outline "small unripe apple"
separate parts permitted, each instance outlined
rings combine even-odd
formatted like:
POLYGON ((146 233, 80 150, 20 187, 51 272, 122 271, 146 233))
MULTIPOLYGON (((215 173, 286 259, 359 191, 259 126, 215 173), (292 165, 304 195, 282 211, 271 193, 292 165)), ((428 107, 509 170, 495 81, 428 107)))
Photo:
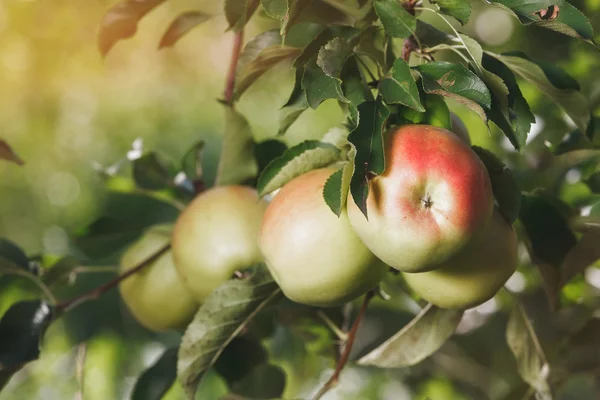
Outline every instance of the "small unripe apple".
POLYGON ((197 301, 202 303, 213 290, 232 277, 234 272, 248 268, 262 260, 257 238, 263 216, 267 203, 258 197, 256 190, 248 187, 231 185, 212 188, 198 195, 180 215, 174 227, 172 243, 172 252, 176 267, 184 283, 193 294, 197 301))
POLYGON ((339 217, 332 212, 323 199, 323 188, 327 180, 336 169, 325 168, 311 171, 288 182, 274 198, 267 208, 259 236, 259 243, 270 271, 286 296, 296 302, 313 306, 334 306, 353 300, 376 286, 382 278, 388 267, 369 251, 351 227, 345 209, 339 217))
POLYGON ((449 260, 436 270, 422 273, 404 273, 403 276, 407 284, 421 297, 439 307, 454 309, 467 309, 481 304, 493 297, 502 287, 514 272, 517 265, 517 235, 508 222, 499 211, 495 211, 491 221, 481 238, 475 238, 471 245, 458 255, 449 260))
POLYGON ((465 124, 454 112, 450 112, 451 122, 451 131, 468 144, 471 145, 471 139, 465 124))
MULTIPOLYGON (((170 250, 137 272, 120 282, 119 289, 123 300, 137 321, 150 330, 161 331, 183 329, 190 322, 199 306, 185 287, 181 281, 173 263, 170 250)), ((172 226, 160 226, 152 227, 137 241, 126 250, 121 259, 120 273, 124 273, 146 260, 170 242, 172 226)))
POLYGON ((405 125, 385 133, 385 155, 386 167, 382 174, 371 179, 369 183, 369 193, 366 205, 368 220, 350 196, 348 200, 348 213, 351 224, 367 247, 385 263, 403 272, 422 272, 434 269, 464 249, 472 239, 483 232, 492 215, 493 203, 491 183, 484 165, 468 145, 448 130, 428 125, 405 125))

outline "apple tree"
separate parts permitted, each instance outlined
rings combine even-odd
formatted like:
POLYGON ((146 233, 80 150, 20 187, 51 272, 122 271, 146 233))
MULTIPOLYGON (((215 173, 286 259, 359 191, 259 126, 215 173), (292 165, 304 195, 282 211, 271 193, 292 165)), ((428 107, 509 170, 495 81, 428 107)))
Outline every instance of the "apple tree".
MULTIPOLYGON (((585 14, 565 0, 499 1, 475 2, 452 0, 223 0, 222 15, 209 14, 200 7, 182 13, 166 27, 158 48, 172 47, 192 29, 214 18, 226 18, 231 43, 230 64, 220 101, 225 128, 217 160, 206 159, 202 140, 194 144, 180 161, 171 164, 152 149, 140 151, 136 144, 119 165, 98 169, 110 195, 102 216, 73 235, 67 255, 29 255, 17 244, 0 237, 0 271, 3 279, 27 279, 36 285, 40 298, 13 303, 0 319, 0 389, 44 352, 44 334, 56 319, 103 318, 92 311, 107 293, 115 291, 142 329, 169 333, 167 350, 147 369, 138 371, 131 399, 326 399, 347 384, 344 373, 350 369, 370 376, 348 398, 385 398, 377 388, 382 379, 402 381, 414 397, 432 376, 443 376, 456 387, 457 398, 500 399, 582 398, 568 393, 574 377, 588 376, 599 389, 600 290, 586 279, 600 274, 600 123, 598 94, 587 90, 566 70, 537 58, 544 50, 543 35, 560 35, 589 47, 596 65, 600 65, 592 26, 585 14), (261 77, 284 64, 295 77, 287 102, 262 112, 277 115, 280 127, 265 140, 257 141, 247 118, 237 105, 261 77), (538 36, 520 38, 531 55, 518 48, 490 51, 486 45, 463 32, 475 8, 502 10, 538 36), (296 122, 326 102, 338 105, 343 117, 317 140, 308 132, 302 140, 291 141, 285 136, 296 122), (120 264, 119 274, 92 288, 73 278, 83 271, 120 264), (475 126, 505 148, 473 145, 467 126, 475 126), (537 127, 535 114, 547 112, 556 117, 552 126, 537 127), (544 111, 529 106, 533 96, 543 99, 544 111), (529 291, 517 290, 515 281, 532 281, 529 291), (311 359, 290 355, 292 347, 311 359)), ((119 41, 135 36, 139 21, 167 0, 121 0, 98 17, 98 51, 106 58, 119 41)), ((18 165, 25 163, 8 143, 0 139, 0 160, 18 165)))

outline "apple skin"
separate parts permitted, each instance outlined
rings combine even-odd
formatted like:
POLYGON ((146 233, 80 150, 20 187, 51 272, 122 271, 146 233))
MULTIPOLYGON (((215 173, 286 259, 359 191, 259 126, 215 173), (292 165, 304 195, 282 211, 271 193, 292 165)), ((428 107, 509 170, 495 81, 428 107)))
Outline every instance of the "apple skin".
POLYGON ((297 303, 321 307, 336 306, 355 299, 376 286, 389 268, 374 256, 366 247, 351 227, 345 210, 337 217, 326 204, 323 198, 323 188, 330 175, 337 170, 323 167, 295 178, 286 184, 274 198, 267 209, 260 232, 259 243, 270 271, 286 296, 297 303))
POLYGON ((470 136, 466 127, 464 123, 457 115, 450 111, 451 123, 451 131, 468 144, 471 145, 471 141, 470 136))
POLYGON ((263 260, 258 245, 257 237, 267 202, 258 198, 257 190, 244 186, 231 185, 212 188, 198 195, 181 214, 176 222, 173 233, 172 250, 175 265, 184 283, 200 304, 217 287, 231 278, 235 271, 245 269, 263 260))
POLYGON ((385 153, 386 167, 384 173, 371 179, 367 201, 368 221, 350 196, 348 200, 348 213, 351 224, 368 248, 381 260, 402 272, 422 272, 434 269, 464 249, 472 239, 483 232, 492 215, 493 207, 493 195, 490 180, 484 165, 470 147, 454 134, 445 129, 426 125, 405 125, 385 133, 385 153))
MULTIPOLYGON (((152 263, 120 282, 119 289, 123 300, 134 317, 140 324, 153 331, 179 330, 184 328, 192 319, 199 306, 191 294, 186 289, 179 277, 172 260, 171 253, 169 250, 152 263)), ((171 232, 172 226, 160 225, 151 228, 137 241, 126 250, 121 259, 120 273, 124 273, 133 268, 154 254, 171 241, 171 232)))
POLYGON ((458 309, 465 309, 477 306, 492 298, 503 286, 514 272, 517 265, 517 235, 511 226, 499 211, 495 211, 489 225, 481 238, 476 238, 469 247, 434 271, 419 273, 404 273, 403 276, 407 284, 422 298, 441 308, 458 309))

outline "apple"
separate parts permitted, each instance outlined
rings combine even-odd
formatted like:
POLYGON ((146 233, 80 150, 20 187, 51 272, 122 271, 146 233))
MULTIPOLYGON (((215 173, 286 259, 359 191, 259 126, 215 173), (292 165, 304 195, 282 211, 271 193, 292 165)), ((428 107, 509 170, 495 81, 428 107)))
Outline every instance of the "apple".
MULTIPOLYGON (((148 329, 155 331, 162 331, 183 329, 192 319, 199 306, 191 294, 186 289, 179 277, 172 260, 171 251, 165 253, 150 264, 120 282, 119 289, 123 300, 135 319, 148 329)), ((150 229, 138 240, 128 248, 121 258, 120 272, 124 273, 138 265, 150 257, 171 241, 171 232, 172 226, 160 225, 150 229)))
POLYGON ((435 269, 465 248, 473 238, 484 232, 493 212, 493 197, 491 183, 485 167, 471 148, 454 134, 442 128, 425 125, 405 125, 385 133, 385 152, 386 168, 382 174, 371 179, 369 183, 369 192, 366 204, 368 220, 355 203, 351 196, 348 200, 348 216, 359 237, 376 256, 389 265, 403 272, 421 272, 435 269))
POLYGON ((256 190, 245 186, 232 185, 212 188, 198 195, 181 214, 175 224, 172 241, 172 251, 175 265, 184 283, 193 294, 196 300, 201 303, 217 287, 231 278, 236 271, 245 269, 262 261, 257 239, 260 226, 267 204, 264 200, 259 199, 256 190))
POLYGON ((433 271, 418 273, 404 273, 403 276, 407 284, 421 297, 439 307, 454 309, 467 309, 481 304, 493 297, 502 287, 514 272, 517 265, 517 235, 507 220, 503 217, 499 211, 495 211, 489 225, 481 238, 475 238, 471 245, 462 252, 446 262, 439 268, 433 271))
POLYGON ((451 131, 468 144, 470 145, 471 141, 470 136, 466 127, 463 121, 454 113, 450 111, 451 123, 451 131))
POLYGON ((267 208, 259 235, 259 243, 269 270, 285 295, 295 302, 307 305, 324 307, 339 305, 357 298, 376 286, 389 268, 369 251, 351 227, 345 209, 338 218, 323 200, 323 188, 327 180, 336 169, 324 168, 312 171, 295 178, 286 184, 274 198, 267 208))

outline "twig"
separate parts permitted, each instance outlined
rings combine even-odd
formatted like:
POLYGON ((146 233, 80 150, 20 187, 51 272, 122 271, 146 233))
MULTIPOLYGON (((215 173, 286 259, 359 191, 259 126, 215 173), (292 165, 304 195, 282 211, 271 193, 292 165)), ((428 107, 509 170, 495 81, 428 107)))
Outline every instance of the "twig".
POLYGON ((335 371, 331 377, 312 399, 313 400, 319 400, 326 393, 337 384, 341 372, 347 362, 350 355, 359 326, 367 309, 369 302, 375 296, 375 291, 373 290, 367 292, 365 296, 361 307, 358 313, 350 331, 348 334, 347 340, 344 347, 344 350, 337 364, 335 371))
POLYGON ((78 384, 78 390, 75 396, 75 400, 84 400, 84 387, 85 367, 85 363, 87 352, 87 343, 82 343, 77 347, 76 364, 76 377, 78 384))
MULTIPOLYGON (((415 39, 413 35, 412 35, 407 38, 404 41, 401 56, 404 61, 408 64, 410 59, 410 55, 412 51, 416 48, 415 45, 415 39)), ((404 3, 404 7, 411 15, 415 16, 415 7, 418 2, 417 0, 408 0, 408 2, 404 3)))
POLYGON ((229 68, 226 80, 226 84, 224 92, 224 102, 229 105, 232 105, 234 100, 234 94, 237 66, 243 43, 243 29, 235 33, 233 45, 231 58, 229 68))
POLYGON ((5 273, 11 275, 19 276, 27 279, 34 283, 42 292, 46 298, 48 300, 55 305, 57 303, 57 299, 52 293, 46 284, 43 282, 36 276, 26 271, 15 268, 10 268, 8 269, 2 269, 0 272, 5 273))
POLYGON ((96 299, 114 287, 118 285, 121 281, 143 269, 145 267, 151 264, 168 251, 170 250, 171 244, 169 243, 160 249, 155 253, 130 270, 106 283, 88 292, 69 300, 64 301, 57 304, 56 309, 59 312, 67 311, 86 301, 96 299))
POLYGON ((333 332, 339 340, 346 341, 348 338, 348 334, 339 328, 337 326, 323 311, 317 311, 317 314, 333 332))
POLYGON ((411 53, 414 47, 412 37, 411 35, 410 37, 404 40, 401 57, 408 64, 409 62, 411 53))

